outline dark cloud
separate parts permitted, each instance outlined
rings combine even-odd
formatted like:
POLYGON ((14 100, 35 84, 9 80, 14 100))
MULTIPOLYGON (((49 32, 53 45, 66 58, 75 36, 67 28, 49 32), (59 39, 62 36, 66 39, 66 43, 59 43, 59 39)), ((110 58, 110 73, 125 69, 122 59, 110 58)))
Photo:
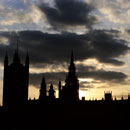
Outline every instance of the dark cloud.
POLYGON ((39 62, 48 62, 48 61, 52 63, 60 61, 59 62, 67 61, 71 50, 73 49, 75 53, 76 57, 76 60, 83 60, 89 58, 97 58, 100 62, 112 64, 118 66, 122 65, 125 63, 116 59, 117 57, 118 59, 121 55, 125 55, 128 52, 129 48, 126 43, 126 42, 119 39, 117 39, 112 35, 110 33, 112 32, 113 34, 113 30, 109 31, 109 35, 107 33, 108 31, 102 30, 95 30, 88 33, 89 34, 78 35, 74 33, 65 33, 65 32, 61 34, 50 34, 38 32, 21 32, 20 34, 23 38, 23 46, 27 40, 29 42, 24 46, 27 48, 31 47, 30 53, 35 52, 33 58, 35 57, 37 58, 32 60, 39 62))
MULTIPOLYGON (((50 64, 60 64, 64 66, 64 62, 69 62, 70 54, 70 53, 73 48, 75 57, 75 59, 80 61, 84 60, 88 58, 96 58, 100 62, 117 66, 120 66, 124 64, 124 62, 119 60, 120 56, 125 55, 129 50, 129 48, 126 42, 117 38, 113 33, 113 31, 116 35, 116 31, 110 30, 111 31, 103 30, 94 30, 92 31, 91 31, 86 34, 79 35, 74 33, 70 33, 64 32, 60 34, 53 34, 43 33, 39 31, 23 31, 19 32, 19 49, 20 55, 21 57, 25 57, 27 51, 29 52, 31 63, 32 65, 41 64, 45 64, 43 65, 50 64)), ((7 50, 9 54, 11 58, 12 56, 12 51, 13 53, 16 47, 16 33, 14 32, 1 32, 0 35, 1 36, 9 38, 10 42, 10 45, 6 45, 0 44, 0 50, 1 56, 0 54, 0 59, 3 63, 3 56, 7 50)))
POLYGON ((90 40, 90 41, 93 45, 93 47, 95 51, 96 55, 95 55, 100 62, 109 63, 111 63, 115 65, 123 65, 123 62, 121 61, 116 60, 118 59, 113 59, 125 54, 129 49, 128 45, 127 47, 127 42, 120 39, 116 39, 119 37, 115 36, 120 32, 117 32, 113 30, 107 31, 109 30, 94 30, 89 33, 91 39, 90 40))
POLYGON ((92 78, 96 80, 106 81, 115 82, 119 83, 125 80, 125 79, 129 76, 122 72, 109 71, 101 69, 97 69, 96 67, 90 66, 78 65, 77 68, 77 72, 79 77, 86 78, 92 78))
POLYGON ((41 80, 42 82, 42 77, 44 76, 46 80, 46 83, 49 84, 53 83, 54 85, 58 85, 59 81, 59 80, 64 81, 66 73, 65 75, 65 72, 53 72, 51 73, 43 73, 37 74, 33 73, 33 75, 31 72, 30 77, 30 84, 31 84, 39 88, 40 86, 41 80))
MULTIPOLYGON (((43 33, 39 31, 23 31, 19 32, 19 52, 21 57, 25 57, 27 51, 29 52, 31 65, 38 68, 39 66, 36 64, 40 64, 44 65, 39 67, 41 68, 43 67, 48 68, 48 64, 52 65, 54 70, 60 65, 64 68, 67 69, 67 64, 69 63, 71 50, 73 49, 75 54, 76 60, 80 61, 84 60, 88 58, 96 58, 100 62, 107 63, 115 65, 123 65, 123 63, 124 62, 116 60, 122 55, 124 55, 128 52, 129 48, 125 42, 117 38, 113 33, 117 33, 111 30, 110 31, 102 30, 94 30, 85 34, 80 35, 73 33, 66 33, 66 32, 59 34, 53 34, 43 33)), ((127 78, 127 75, 121 72, 117 72, 104 70, 97 70, 97 68, 92 66, 89 66, 77 65, 77 73, 78 77, 83 78, 93 78, 93 79, 102 81, 107 82, 121 83, 122 82, 127 78)), ((47 78, 47 83, 51 83, 51 80, 56 86, 58 83, 59 79, 63 81, 65 80, 66 73, 62 71, 60 72, 45 73, 35 74, 30 74, 30 84, 32 84, 38 87, 40 87, 40 83, 43 75, 47 78)), ((16 33, 14 32, 1 32, 0 35, 1 36, 9 38, 10 44, 11 45, 5 45, 1 43, 0 46, 0 59, 3 64, 3 56, 7 50, 9 54, 9 58, 11 58, 12 53, 16 48, 16 33)), ((83 86, 83 84, 80 85, 83 86)))
POLYGON ((105 58, 99 58, 99 61, 105 63, 112 64, 116 66, 121 66, 125 64, 123 61, 120 61, 116 59, 111 59, 107 58, 109 59, 105 58))
MULTIPOLYGON (((94 82, 92 81, 91 83, 86 81, 85 82, 81 82, 80 87, 81 85, 81 88, 87 87, 85 88, 92 88, 93 86, 93 82, 94 84, 97 80, 98 82, 96 83, 104 82, 111 83, 115 83, 119 84, 123 83, 124 80, 128 78, 128 74, 127 76, 126 74, 122 72, 108 71, 102 70, 98 70, 94 67, 92 66, 88 66, 78 65, 77 68, 77 72, 78 78, 91 78, 95 80, 94 82)), ((60 80, 64 83, 66 75, 68 74, 64 72, 52 72, 48 73, 32 74, 30 74, 30 84, 34 85, 39 88, 41 86, 39 85, 43 76, 47 77, 46 78, 47 84, 50 84, 51 82, 55 85, 58 85, 59 80, 60 80)))
POLYGON ((121 72, 109 71, 102 70, 98 70, 96 71, 85 71, 81 72, 80 70, 79 74, 78 72, 79 76, 86 78, 92 78, 96 80, 107 81, 118 83, 120 83, 125 80, 128 76, 125 74, 121 72))
POLYGON ((95 8, 91 6, 93 5, 90 5, 83 1, 75 0, 55 0, 55 7, 50 7, 49 5, 45 4, 44 3, 39 5, 40 10, 43 11, 43 12, 46 16, 51 25, 55 26, 59 25, 58 26, 62 25, 63 26, 81 25, 85 25, 89 27, 96 21, 96 18, 90 15, 90 12, 95 8))
POLYGON ((90 91, 88 90, 95 87, 95 85, 93 84, 98 83, 99 85, 99 82, 93 81, 90 82, 86 81, 80 81, 79 85, 80 83, 80 90, 85 90, 90 91))

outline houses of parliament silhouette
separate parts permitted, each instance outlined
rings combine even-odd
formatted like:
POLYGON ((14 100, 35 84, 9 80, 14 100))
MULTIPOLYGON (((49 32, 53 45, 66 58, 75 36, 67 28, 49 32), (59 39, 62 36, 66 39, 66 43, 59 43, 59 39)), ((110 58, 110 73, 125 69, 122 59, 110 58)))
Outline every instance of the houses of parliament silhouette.
MULTIPOLYGON (((17 45, 17 49, 14 54, 13 61, 13 63, 9 64, 7 52, 6 54, 4 62, 4 73, 3 92, 3 106, 5 107, 18 105, 22 104, 23 106, 28 100, 28 96, 29 78, 29 58, 28 54, 27 54, 25 62, 25 65, 21 63, 18 50, 18 42, 17 45)), ((65 86, 63 86, 61 85, 61 81, 59 81, 59 87, 58 85, 59 93, 59 99, 64 101, 67 102, 71 102, 78 101, 79 99, 79 84, 78 79, 76 75, 76 71, 74 62, 73 53, 72 51, 70 64, 69 69, 69 71, 65 81, 65 86)), ((47 90, 46 85, 45 78, 43 77, 41 85, 40 93, 39 97, 39 101, 52 100, 56 99, 55 98, 55 91, 52 84, 51 83, 50 88, 48 92, 49 94, 49 96, 47 96, 47 90)))
POLYGON ((71 57, 68 74, 67 74, 64 87, 61 85, 61 81, 59 81, 58 89, 59 93, 59 98, 55 98, 55 91, 51 82, 49 91, 47 91, 47 87, 46 82, 44 76, 41 83, 39 99, 35 100, 28 100, 29 75, 29 66, 30 62, 28 52, 26 56, 25 63, 26 64, 22 64, 20 58, 18 48, 18 42, 17 44, 17 48, 14 54, 13 63, 9 64, 8 54, 6 53, 4 62, 3 97, 3 105, 0 109, 0 121, 1 123, 0 128, 4 128, 3 130, 12 128, 13 129, 17 128, 22 129, 28 128, 30 129, 53 130, 51 129, 62 130, 70 130, 68 129, 75 130, 79 129, 94 130, 104 130, 119 129, 117 130, 124 129, 129 129, 130 118, 130 97, 126 100, 115 100, 113 101, 112 97, 112 93, 105 93, 105 100, 85 101, 85 99, 79 100, 79 83, 78 78, 76 75, 76 68, 74 62, 74 57, 72 51, 71 57))

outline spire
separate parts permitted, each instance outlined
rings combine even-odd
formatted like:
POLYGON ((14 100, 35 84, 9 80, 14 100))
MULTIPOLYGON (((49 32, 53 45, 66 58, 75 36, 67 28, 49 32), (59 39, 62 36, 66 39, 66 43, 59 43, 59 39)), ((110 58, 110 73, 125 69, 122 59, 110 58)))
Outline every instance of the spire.
POLYGON ((71 54, 70 67, 74 68, 72 67, 74 67, 74 59, 73 52, 72 50, 71 54))
POLYGON ((50 91, 53 91, 53 84, 51 83, 50 87, 50 91))
POLYGON ((75 66, 74 61, 73 50, 71 53, 71 57, 69 69, 69 74, 73 75, 74 77, 75 73, 75 66))
POLYGON ((49 91, 49 96, 51 99, 55 98, 55 94, 54 96, 55 90, 54 91, 53 87, 52 83, 51 83, 49 91))
POLYGON ((43 75, 42 82, 43 83, 45 83, 45 77, 43 75))
POLYGON ((122 95, 121 100, 124 100, 124 97, 122 95))
POLYGON ((74 61, 73 51, 72 50, 70 63, 68 75, 66 76, 65 85, 62 90, 62 98, 64 99, 65 98, 67 100, 72 100, 70 101, 74 100, 72 101, 79 100, 79 83, 78 79, 76 75, 76 70, 75 66, 74 61))
POLYGON ((42 90, 46 89, 46 85, 45 78, 44 76, 42 79, 41 87, 41 91, 42 90))
POLYGON ((17 64, 21 63, 20 62, 20 58, 18 52, 18 41, 19 43, 18 39, 18 35, 17 38, 17 46, 16 50, 14 54, 14 57, 13 62, 17 64))
POLYGON ((77 85, 78 82, 76 74, 76 70, 74 62, 73 50, 71 54, 70 67, 69 65, 69 70, 68 74, 66 78, 66 84, 75 84, 76 83, 77 85))
POLYGON ((42 80, 41 86, 39 99, 45 99, 46 97, 46 86, 45 77, 43 77, 42 80))

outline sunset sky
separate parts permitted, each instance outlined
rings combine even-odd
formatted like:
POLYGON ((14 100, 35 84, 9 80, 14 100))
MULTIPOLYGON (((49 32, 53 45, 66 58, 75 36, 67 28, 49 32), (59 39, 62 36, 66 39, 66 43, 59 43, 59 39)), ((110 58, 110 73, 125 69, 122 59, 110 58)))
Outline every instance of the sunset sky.
POLYGON ((13 55, 16 48, 16 36, 19 35, 19 54, 21 58, 21 62, 24 63, 27 50, 30 57, 30 73, 29 98, 38 98, 40 85, 43 76, 45 76, 48 86, 52 82, 57 90, 58 81, 61 80, 63 85, 68 71, 70 59, 71 50, 73 50, 76 67, 80 85, 80 97, 85 96, 87 100, 92 99, 101 99, 104 95, 104 91, 112 91, 113 97, 121 98, 123 96, 127 98, 128 93, 130 93, 130 0, 0 0, 0 104, 2 103, 3 81, 3 64, 6 51, 8 52, 10 64, 12 61, 13 55))

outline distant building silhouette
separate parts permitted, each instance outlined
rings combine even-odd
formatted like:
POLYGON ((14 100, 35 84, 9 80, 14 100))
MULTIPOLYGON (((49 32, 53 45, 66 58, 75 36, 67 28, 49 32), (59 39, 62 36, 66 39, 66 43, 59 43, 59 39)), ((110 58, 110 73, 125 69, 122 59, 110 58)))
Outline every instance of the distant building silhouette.
POLYGON ((74 101, 80 100, 79 99, 79 83, 78 79, 76 75, 76 70, 74 62, 73 52, 72 51, 70 65, 69 67, 69 71, 65 81, 65 86, 63 86, 63 87, 60 91, 61 95, 60 93, 61 97, 61 99, 65 101, 71 101, 69 102, 74 101))
POLYGON ((105 101, 112 101, 112 92, 104 92, 105 101))
POLYGON ((9 64, 7 52, 6 54, 4 62, 4 73, 3 90, 3 106, 17 105, 20 104, 25 103, 28 99, 28 92, 29 70, 29 58, 28 54, 27 54, 25 62, 25 65, 21 64, 21 63, 18 51, 18 40, 17 43, 17 49, 14 54, 13 61, 13 63, 9 64))
POLYGON ((123 95, 121 98, 122 102, 124 99, 123 95))
MULTIPOLYGON (((65 86, 63 86, 61 85, 61 81, 59 81, 58 88, 59 94, 58 92, 59 99, 66 102, 77 101, 79 100, 79 84, 76 74, 76 70, 74 62, 73 52, 72 51, 70 64, 69 69, 69 71, 65 81, 65 86)), ((48 95, 47 93, 45 79, 44 77, 41 84, 40 93, 39 100, 52 99, 56 98, 55 97, 55 91, 52 84, 51 82, 50 88, 48 92, 48 95)))
POLYGON ((13 63, 9 64, 8 56, 6 52, 4 62, 3 97, 3 106, 5 107, 0 107, 0 120, 1 124, 0 128, 5 129, 3 130, 10 129, 27 129, 54 130, 52 129, 60 130, 64 130, 68 129, 75 130, 79 129, 96 130, 104 130, 116 129, 120 130, 125 129, 129 129, 130 105, 130 95, 128 95, 128 100, 125 100, 123 97, 119 100, 113 101, 112 92, 104 92, 104 98, 100 100, 95 99, 85 100, 85 97, 82 97, 82 100, 79 100, 79 83, 78 79, 76 75, 76 68, 74 62, 73 51, 71 55, 71 59, 67 76, 66 77, 65 84, 63 87, 60 80, 58 86, 59 95, 59 99, 55 98, 55 92, 52 82, 50 85, 48 91, 46 82, 43 76, 40 88, 39 99, 28 99, 29 74, 29 58, 28 53, 26 57, 25 64, 21 64, 18 49, 18 41, 17 43, 17 49, 14 54, 13 63))
POLYGON ((43 77, 41 85, 40 93, 39 98, 39 100, 46 100, 47 94, 46 85, 45 78, 43 77))
MULTIPOLYGON (((39 98, 38 100, 34 98, 34 100, 28 100, 28 96, 29 78, 29 57, 27 53, 25 64, 22 64, 20 60, 18 49, 18 40, 17 43, 17 48, 14 54, 13 61, 13 63, 9 64, 8 56, 7 53, 6 53, 4 61, 4 68, 3 95, 3 106, 5 107, 9 106, 13 106, 21 104, 21 105, 28 101, 29 103, 34 101, 35 102, 39 101, 42 103, 46 103, 52 100, 53 101, 71 102, 72 103, 79 101, 79 82, 76 73, 76 68, 75 66, 73 52, 71 53, 71 57, 70 64, 68 69, 68 73, 66 77, 65 84, 63 87, 60 80, 58 86, 58 99, 55 98, 55 92, 52 82, 48 91, 47 89, 47 85, 44 76, 42 79, 39 96, 39 98)), ((112 92, 104 92, 104 99, 101 100, 103 101, 112 101, 112 92)), ((82 101, 85 101, 85 97, 82 97, 82 101)), ((130 100, 130 96, 128 94, 128 100, 130 100)), ((124 100, 123 96, 121 100, 124 100)), ((97 101, 97 100, 98 99, 94 100, 97 101)), ((116 97, 115 100, 116 102, 116 97)))

